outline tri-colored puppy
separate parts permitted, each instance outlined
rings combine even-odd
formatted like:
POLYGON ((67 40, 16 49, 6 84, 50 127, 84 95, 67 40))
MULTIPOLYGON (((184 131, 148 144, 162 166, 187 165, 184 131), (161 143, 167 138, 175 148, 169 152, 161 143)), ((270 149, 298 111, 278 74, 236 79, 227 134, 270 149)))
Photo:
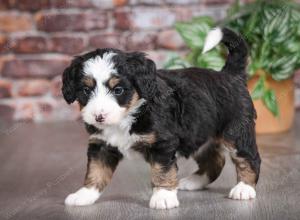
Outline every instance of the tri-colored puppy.
POLYGON ((237 185, 232 188, 229 194, 229 198, 241 200, 252 199, 256 197, 255 186, 258 180, 261 160, 257 148, 255 134, 255 123, 256 113, 246 85, 247 46, 242 38, 230 30, 217 28, 211 31, 207 38, 204 50, 210 50, 220 42, 224 43, 229 51, 226 63, 223 69, 219 72, 212 70, 197 68, 192 68, 172 70, 160 70, 156 69, 155 63, 140 52, 125 52, 115 49, 99 49, 75 58, 63 74, 63 85, 62 90, 65 100, 69 103, 76 101, 80 104, 82 116, 90 136, 89 140, 87 172, 85 178, 84 186, 76 192, 68 196, 64 203, 68 205, 87 205, 92 204, 99 198, 105 187, 109 183, 118 164, 124 158, 133 153, 142 155, 151 167, 153 194, 150 200, 150 208, 167 209, 178 207, 177 190, 194 190, 201 189, 216 180, 221 172, 225 162, 223 151, 223 145, 228 150, 236 167, 237 177, 237 185), (197 172, 188 177, 178 181, 176 160, 178 156, 193 157, 200 167, 197 172))

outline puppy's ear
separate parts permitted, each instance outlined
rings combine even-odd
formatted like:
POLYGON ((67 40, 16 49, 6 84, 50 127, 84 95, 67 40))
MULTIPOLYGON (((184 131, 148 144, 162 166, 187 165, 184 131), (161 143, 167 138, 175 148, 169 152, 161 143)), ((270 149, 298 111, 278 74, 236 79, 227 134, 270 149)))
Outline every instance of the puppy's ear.
POLYGON ((76 100, 75 80, 75 69, 73 65, 71 65, 64 70, 62 78, 63 85, 62 86, 62 93, 64 98, 68 104, 70 104, 76 100))
POLYGON ((137 52, 134 52, 129 54, 128 62, 130 66, 130 70, 129 70, 138 93, 139 93, 140 97, 149 100, 153 98, 157 92, 156 68, 156 67, 155 63, 151 60, 145 57, 145 54, 137 52))

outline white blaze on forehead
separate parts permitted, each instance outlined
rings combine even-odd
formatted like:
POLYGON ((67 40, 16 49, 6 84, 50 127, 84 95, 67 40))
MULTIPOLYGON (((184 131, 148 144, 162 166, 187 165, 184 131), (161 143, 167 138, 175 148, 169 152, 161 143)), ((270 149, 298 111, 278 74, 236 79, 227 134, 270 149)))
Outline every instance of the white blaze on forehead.
POLYGON ((114 64, 112 60, 113 56, 117 55, 115 54, 117 53, 109 52, 105 52, 101 58, 101 56, 97 56, 93 58, 92 58, 85 62, 83 70, 85 74, 89 75, 95 78, 97 82, 98 83, 102 83, 106 81, 110 78, 112 74, 117 74, 116 70, 114 68, 114 64))
POLYGON ((109 89, 105 84, 112 76, 117 74, 114 63, 111 59, 117 54, 112 52, 105 52, 101 58, 101 56, 97 56, 86 61, 83 67, 84 74, 93 77, 96 81, 96 87, 93 92, 86 106, 82 107, 82 112, 83 120, 89 124, 99 125, 95 119, 100 114, 106 115, 104 123, 111 124, 115 124, 119 122, 124 116, 126 108, 119 105, 116 99, 109 89))

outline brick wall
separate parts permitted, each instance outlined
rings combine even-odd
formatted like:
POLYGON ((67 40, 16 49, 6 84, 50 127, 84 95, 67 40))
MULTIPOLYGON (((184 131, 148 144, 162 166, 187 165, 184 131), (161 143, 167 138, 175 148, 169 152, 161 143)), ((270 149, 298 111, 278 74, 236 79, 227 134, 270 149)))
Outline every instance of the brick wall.
MULTIPOLYGON (((73 55, 99 47, 114 47, 127 50, 144 50, 161 66, 170 51, 176 51, 180 52, 185 50, 183 43, 172 27, 176 21, 188 20, 197 15, 211 15, 218 19, 223 18, 229 2, 234 0, 103 0, 0 0, 0 117, 8 119, 19 120, 47 121, 60 120, 72 120, 79 117, 77 104, 69 106, 64 102, 60 94, 61 82, 61 74, 73 55)), ((300 88, 300 75, 298 74, 297 82, 300 88)))

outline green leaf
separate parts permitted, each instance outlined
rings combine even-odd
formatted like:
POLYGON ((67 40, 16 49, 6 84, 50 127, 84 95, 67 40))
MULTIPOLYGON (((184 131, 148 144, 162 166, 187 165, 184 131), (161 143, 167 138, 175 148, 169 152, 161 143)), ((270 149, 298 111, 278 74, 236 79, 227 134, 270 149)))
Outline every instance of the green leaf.
POLYGON ((299 23, 300 21, 300 14, 298 10, 292 9, 291 13, 292 21, 299 23))
POLYGON ((191 22, 194 23, 200 23, 198 24, 204 23, 211 27, 213 27, 215 24, 215 22, 213 18, 209 16, 200 16, 198 17, 194 17, 191 22))
POLYGON ((269 64, 270 66, 270 68, 274 69, 279 68, 286 63, 290 61, 289 60, 292 58, 289 56, 282 56, 279 58, 273 58, 273 62, 269 64))
POLYGON ((294 73, 299 57, 298 58, 297 54, 291 54, 293 55, 283 57, 278 60, 272 64, 271 63, 270 69, 272 78, 278 81, 290 78, 294 73))
POLYGON ((259 18, 258 14, 260 13, 261 7, 258 7, 257 10, 255 10, 250 16, 248 20, 247 18, 245 30, 245 35, 248 36, 254 28, 256 25, 258 21, 259 23, 259 18))
POLYGON ((293 1, 279 0, 270 1, 266 0, 258 0, 242 5, 233 5, 231 9, 231 13, 227 15, 227 26, 244 35, 247 42, 251 49, 250 52, 251 60, 248 67, 248 72, 250 76, 254 74, 257 69, 263 69, 271 75, 273 79, 278 81, 286 79, 292 76, 297 68, 300 68, 300 4, 294 3, 293 1))
POLYGON ((202 54, 198 56, 196 66, 199 67, 210 69, 212 69, 218 71, 222 69, 225 63, 224 59, 216 49, 215 49, 203 54, 202 54))
POLYGON ((284 48, 281 49, 285 49, 286 52, 293 53, 298 53, 300 50, 300 37, 296 38, 298 37, 293 37, 292 39, 284 44, 284 48))
POLYGON ((257 82, 254 87, 253 92, 252 90, 251 96, 253 100, 259 99, 263 97, 265 92, 265 76, 260 76, 259 80, 257 82))
POLYGON ((267 108, 272 112, 275 117, 278 117, 279 115, 279 111, 277 101, 274 90, 270 90, 272 89, 266 91, 263 97, 263 101, 267 108))
POLYGON ((205 16, 203 17, 194 18, 191 22, 180 22, 175 25, 176 29, 179 33, 189 48, 193 49, 202 49, 204 45, 205 39, 207 35, 207 34, 212 28, 214 24, 214 22, 212 18, 205 16))
POLYGON ((190 67, 190 64, 186 61, 176 54, 170 54, 167 59, 167 60, 164 64, 164 68, 167 69, 177 69, 190 67))
POLYGON ((188 62, 192 64, 193 66, 197 66, 197 61, 198 57, 202 54, 202 50, 198 49, 199 50, 193 50, 188 54, 186 58, 188 62))
POLYGON ((227 11, 227 15, 230 17, 234 16, 234 15, 240 11, 240 1, 236 0, 227 11))

